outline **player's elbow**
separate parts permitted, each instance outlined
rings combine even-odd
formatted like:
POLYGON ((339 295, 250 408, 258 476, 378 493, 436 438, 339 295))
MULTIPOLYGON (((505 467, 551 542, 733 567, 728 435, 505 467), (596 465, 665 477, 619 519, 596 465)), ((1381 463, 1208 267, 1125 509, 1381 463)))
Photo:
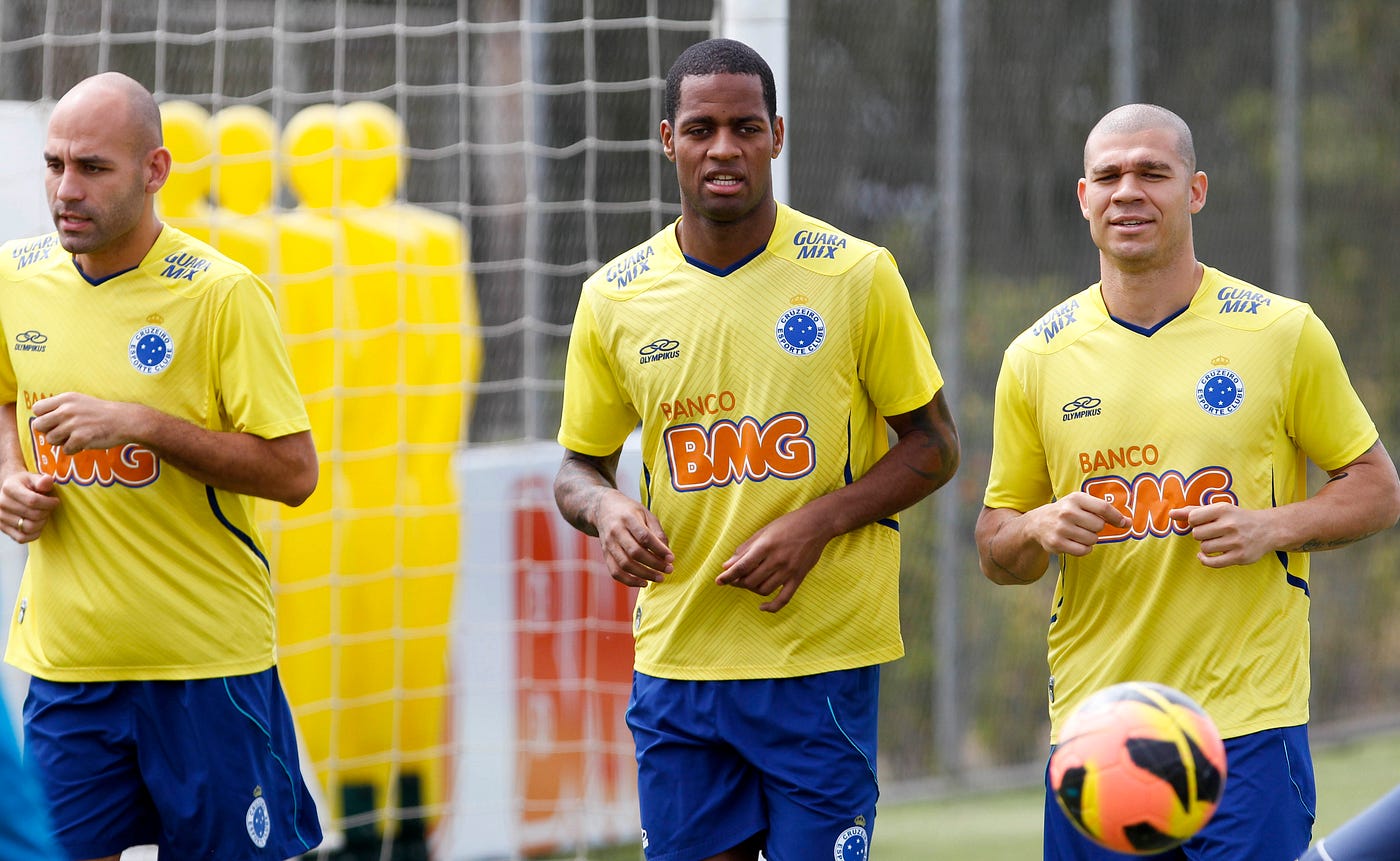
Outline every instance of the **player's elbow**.
POLYGON ((278 451, 280 455, 277 475, 268 497, 291 507, 301 506, 314 492, 319 482, 319 459, 309 433, 286 439, 287 443, 279 447, 278 451))
POLYGON ((1400 480, 1392 479, 1386 497, 1386 502, 1382 519, 1382 530, 1394 527, 1400 520, 1400 480))
POLYGON ((920 498, 926 497, 950 482, 956 474, 960 464, 961 455, 959 438, 954 431, 943 435, 927 434, 925 443, 915 450, 918 454, 918 460, 910 466, 921 477, 920 498))
POLYGON ((979 566, 983 576, 994 584, 1011 586, 1026 585, 1036 582, 1040 579, 1039 575, 1035 576, 1023 577, 1012 571, 984 558, 979 560, 979 566))
POLYGON ((988 580, 997 585, 1024 585, 1038 581, 1043 576, 1048 565, 1048 558, 1040 555, 1028 555, 1013 548, 1011 558, 1004 557, 1008 550, 1002 530, 1022 514, 1016 510, 984 507, 978 517, 975 527, 974 537, 978 553, 979 569, 988 580), (999 537, 1003 539, 1001 548, 997 546, 999 537))
POLYGON ((282 489, 282 494, 278 496, 276 500, 290 507, 297 507, 304 503, 314 492, 318 483, 318 471, 314 463, 311 469, 291 478, 282 489))

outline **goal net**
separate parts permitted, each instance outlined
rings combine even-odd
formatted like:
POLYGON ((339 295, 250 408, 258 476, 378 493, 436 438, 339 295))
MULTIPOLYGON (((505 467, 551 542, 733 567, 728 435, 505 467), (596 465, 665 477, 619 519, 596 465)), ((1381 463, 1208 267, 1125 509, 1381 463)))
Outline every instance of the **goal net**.
POLYGON ((685 45, 711 34, 714 3, 695 0, 392 0, 277 2, 272 0, 12 1, 0 6, 0 98, 43 108, 88 74, 122 70, 154 91, 177 168, 157 201, 163 220, 208 241, 262 275, 272 288, 321 459, 319 489, 297 510, 265 504, 261 519, 277 590, 280 667, 338 858, 495 858, 554 852, 638 837, 631 745, 621 720, 631 675, 630 595, 599 572, 595 543, 561 526, 550 495, 563 358, 579 282, 610 256, 676 216, 674 183, 655 141, 666 65, 685 45))

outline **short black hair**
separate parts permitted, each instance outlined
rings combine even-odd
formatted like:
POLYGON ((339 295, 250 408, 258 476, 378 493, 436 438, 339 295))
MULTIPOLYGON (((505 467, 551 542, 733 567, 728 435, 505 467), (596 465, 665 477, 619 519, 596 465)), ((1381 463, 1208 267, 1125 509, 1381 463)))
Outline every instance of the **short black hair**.
MULTIPOLYGON (((1197 160, 1192 133, 1188 124, 1176 113, 1159 105, 1143 103, 1122 105, 1104 115, 1090 132, 1089 139, 1098 134, 1131 134, 1151 130, 1162 129, 1172 132, 1177 138, 1176 152, 1185 164, 1188 174, 1194 174, 1197 169, 1197 160)), ((1088 142, 1086 138, 1085 150, 1087 157, 1088 142)), ((1086 160, 1086 173, 1089 167, 1086 160)))
POLYGON ((775 122, 777 118, 776 86, 771 68, 761 56, 746 44, 732 39, 715 38, 694 44, 681 53, 667 73, 665 96, 665 119, 674 124, 679 102, 681 85, 685 77, 723 74, 753 75, 759 77, 770 122, 775 122))

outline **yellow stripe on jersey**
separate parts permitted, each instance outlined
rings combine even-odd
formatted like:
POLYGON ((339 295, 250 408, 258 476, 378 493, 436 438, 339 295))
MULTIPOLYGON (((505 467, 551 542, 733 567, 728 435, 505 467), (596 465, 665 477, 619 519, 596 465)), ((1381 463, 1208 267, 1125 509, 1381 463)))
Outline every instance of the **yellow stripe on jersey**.
POLYGON ((29 468, 53 475, 59 505, 30 549, 5 658, 30 674, 57 681, 194 678, 251 673, 265 669, 276 661, 271 582, 249 498, 208 488, 136 445, 69 455, 29 428, 35 400, 71 390, 109 400, 142 403, 211 430, 245 432, 271 438, 309 429, 308 417, 292 376, 269 291, 247 269, 167 224, 139 267, 94 284, 88 281, 52 235, 8 243, 0 251, 0 318, 5 348, 0 359, 0 401, 15 401, 21 444, 29 468))
POLYGON ((1179 688, 1205 707, 1226 737, 1306 722, 1308 715, 1308 554, 1271 554, 1250 566, 1209 570, 1195 558, 1200 545, 1165 516, 1177 505, 1226 501, 1257 510, 1306 498, 1306 458, 1327 469, 1344 465, 1367 450, 1379 437, 1351 385, 1333 339, 1309 307, 1209 269, 1187 310, 1149 334, 1110 319, 1097 284, 1058 306, 1018 337, 1006 351, 997 386, 992 464, 985 505, 1026 511, 1078 490, 1111 500, 1133 520, 1127 529, 1107 529, 1088 557, 1062 557, 1049 630, 1052 737, 1069 711, 1090 694, 1117 681, 1150 680, 1179 688))

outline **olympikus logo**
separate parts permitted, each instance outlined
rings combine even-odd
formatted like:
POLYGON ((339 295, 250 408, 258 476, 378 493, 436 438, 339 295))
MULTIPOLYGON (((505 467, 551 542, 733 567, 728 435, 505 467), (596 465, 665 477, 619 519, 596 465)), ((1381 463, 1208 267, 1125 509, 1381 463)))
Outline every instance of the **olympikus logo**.
POLYGON ((680 354, 678 340, 663 338, 655 341, 639 349, 639 364, 645 364, 670 359, 678 358, 680 354))
POLYGON ((669 428, 663 435, 673 485, 678 491, 687 492, 749 480, 760 481, 772 476, 787 479, 799 478, 811 472, 815 466, 815 443, 807 437, 808 421, 799 413, 783 413, 761 424, 756 418, 746 416, 735 422, 728 419, 718 420, 708 428, 690 424, 669 428))
POLYGON ((797 259, 812 258, 835 259, 836 251, 847 247, 847 241, 845 237, 839 234, 801 230, 794 235, 793 243, 798 249, 797 259))
POLYGON ((14 341, 14 350, 18 352, 44 352, 48 336, 36 330, 28 330, 16 334, 14 341))
POLYGON ((85 486, 96 484, 106 487, 116 484, 136 488, 151 484, 159 475, 159 460, 153 452, 132 442, 103 450, 87 450, 70 455, 63 452, 61 446, 49 444, 42 433, 30 428, 38 471, 54 477, 57 483, 85 486))
POLYGON ((162 273, 163 277, 174 279, 193 280, 195 275, 209 269, 211 263, 206 259, 181 252, 166 256, 164 260, 168 265, 162 273))
POLYGON ((1170 510, 1187 506, 1200 506, 1220 502, 1239 504, 1236 495, 1231 491, 1232 475, 1223 467, 1206 467, 1187 477, 1176 471, 1168 471, 1160 475, 1143 472, 1130 481, 1118 476, 1105 476, 1085 481, 1082 489, 1094 497, 1108 501, 1132 521, 1128 527, 1105 526, 1099 533, 1098 543, 1108 543, 1151 536, 1164 537, 1170 534, 1186 534, 1191 528, 1168 517, 1170 510))

